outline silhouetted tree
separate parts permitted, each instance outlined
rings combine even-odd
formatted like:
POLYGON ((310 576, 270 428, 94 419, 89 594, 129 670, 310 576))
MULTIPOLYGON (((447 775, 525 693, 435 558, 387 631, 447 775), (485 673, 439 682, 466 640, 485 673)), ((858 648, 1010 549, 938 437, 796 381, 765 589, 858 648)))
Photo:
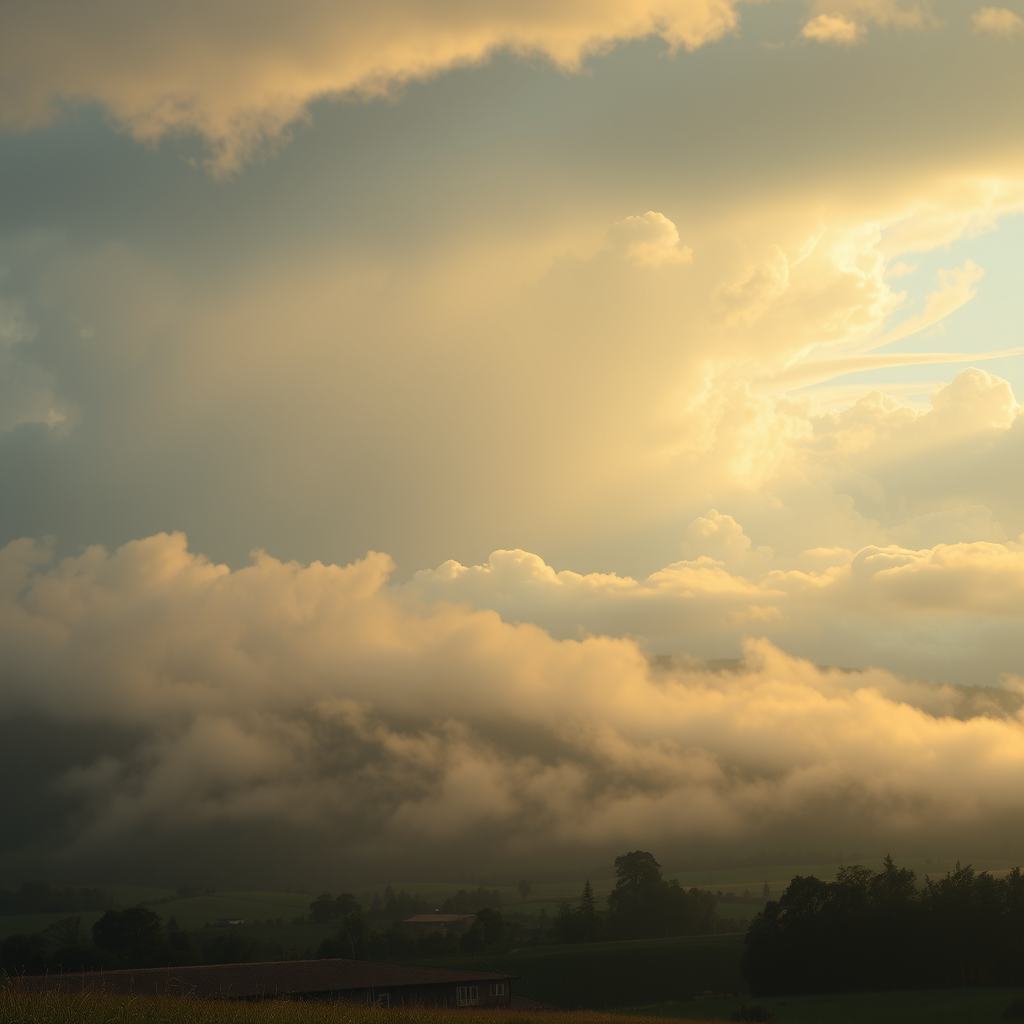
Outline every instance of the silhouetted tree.
POLYGON ((609 897, 608 926, 613 937, 619 939, 655 937, 707 933, 714 931, 716 897, 705 891, 694 888, 684 891, 676 880, 665 881, 662 877, 660 866, 651 853, 635 851, 615 859, 617 883, 609 897))
POLYGON ((574 908, 567 902, 560 904, 553 926, 554 935, 563 943, 578 943, 598 941, 604 938, 605 928, 603 917, 596 911, 596 899, 591 884, 588 879, 584 885, 578 905, 574 908))
POLYGON ((474 923, 461 937, 459 943, 460 951, 470 953, 492 950, 500 946, 506 936, 507 926, 500 911, 485 907, 478 911, 474 923))
POLYGON ((530 895, 532 888, 528 880, 527 881, 524 877, 519 883, 517 888, 520 895, 521 901, 525 902, 526 898, 530 895))
POLYGON ((335 904, 333 895, 328 892, 324 892, 309 904, 309 908, 312 920, 317 923, 322 923, 331 920, 334 916, 335 904))
POLYGON ((353 894, 343 893, 335 898, 329 892, 324 892, 312 902, 309 905, 312 921, 319 923, 342 919, 360 907, 353 894))
POLYGON ((0 962, 4 971, 11 976, 27 974, 40 974, 45 972, 48 966, 46 945, 40 935, 16 934, 5 938, 0 945, 0 962))
POLYGON ((169 959, 169 946, 159 915, 145 907, 134 907, 119 911, 107 911, 92 927, 94 945, 115 954, 125 960, 129 966, 136 967, 165 965, 169 959))
POLYGON ((880 873, 856 865, 841 867, 832 883, 801 876, 793 879, 778 901, 770 901, 749 926, 742 969, 754 994, 981 985, 1018 985, 1024 982, 1024 880, 1017 868, 1001 880, 959 864, 942 879, 927 878, 920 888, 912 871, 896 867, 888 856, 880 873))

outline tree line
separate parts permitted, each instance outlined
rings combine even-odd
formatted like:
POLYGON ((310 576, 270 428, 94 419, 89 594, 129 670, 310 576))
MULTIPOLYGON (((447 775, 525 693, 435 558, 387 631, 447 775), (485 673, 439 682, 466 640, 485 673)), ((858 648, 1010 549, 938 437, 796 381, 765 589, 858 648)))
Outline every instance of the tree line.
POLYGON ((880 873, 861 866, 842 867, 832 882, 796 876, 778 900, 769 902, 753 920, 746 935, 742 971, 754 995, 977 986, 1024 985, 1024 879, 1017 867, 1000 879, 957 863, 955 870, 936 880, 926 876, 922 886, 911 869, 900 868, 888 856, 880 873))
MULTIPOLYGON (((586 882, 578 902, 562 901, 549 928, 526 929, 520 921, 509 921, 500 912, 500 893, 480 889, 475 893, 459 892, 443 906, 449 912, 477 914, 469 928, 417 934, 397 924, 385 930, 374 929, 372 915, 364 912, 351 893, 335 897, 323 893, 310 907, 315 920, 342 919, 338 933, 321 944, 317 956, 377 959, 399 959, 486 952, 502 952, 518 945, 597 942, 618 939, 652 938, 714 933, 716 926, 716 895, 694 888, 685 891, 676 880, 664 880, 660 865, 649 851, 633 851, 615 859, 616 885, 608 898, 608 911, 599 911, 591 882, 586 882)), ((529 883, 518 887, 523 899, 530 891, 529 883)), ((400 893, 393 897, 396 909, 402 906, 400 893)))
MULTIPOLYGON (((484 908, 497 910, 503 905, 500 891, 486 889, 482 886, 472 892, 462 889, 443 899, 415 894, 400 890, 397 894, 389 883, 384 892, 383 899, 378 893, 374 893, 367 911, 370 918, 376 920, 386 919, 396 923, 417 915, 439 912, 446 914, 472 914, 484 908)), ((353 893, 342 893, 335 897, 330 892, 324 892, 309 904, 311 920, 318 923, 344 919, 361 906, 353 893)))
POLYGON ((499 910, 485 907, 477 911, 473 924, 451 927, 443 931, 416 932, 401 926, 400 922, 383 930, 375 929, 368 914, 358 907, 343 920, 337 933, 321 942, 316 954, 319 958, 346 958, 380 960, 438 957, 485 952, 504 952, 516 945, 528 944, 537 937, 529 935, 520 922, 506 920, 499 910))
MULTIPOLYGON (((651 853, 636 850, 615 859, 616 884, 608 899, 608 910, 600 911, 589 880, 578 901, 562 902, 550 926, 544 916, 533 929, 521 920, 508 920, 502 913, 500 892, 481 887, 474 891, 460 890, 441 903, 444 912, 476 916, 443 931, 418 932, 400 924, 406 918, 438 909, 419 897, 387 887, 383 899, 376 895, 366 911, 352 893, 323 893, 308 905, 313 923, 338 923, 338 930, 319 945, 316 956, 367 959, 410 959, 505 951, 517 946, 706 934, 715 931, 715 895, 695 888, 685 890, 674 880, 664 880, 660 866, 651 853), (379 927, 388 918, 394 923, 389 927, 379 927)), ((13 935, 0 944, 1 965, 10 974, 246 962, 301 953, 268 945, 247 932, 180 929, 172 917, 165 928, 161 917, 150 908, 139 906, 120 911, 108 910, 87 935, 75 916, 56 923, 34 935, 13 935)), ((519 885, 521 898, 529 893, 528 883, 519 885)))
POLYGON ((86 933, 77 916, 55 922, 39 933, 11 935, 0 943, 0 968, 9 975, 52 973, 208 964, 253 962, 263 959, 266 951, 259 939, 236 931, 190 931, 180 928, 172 916, 165 929, 161 916, 147 908, 139 906, 120 910, 109 910, 86 933))

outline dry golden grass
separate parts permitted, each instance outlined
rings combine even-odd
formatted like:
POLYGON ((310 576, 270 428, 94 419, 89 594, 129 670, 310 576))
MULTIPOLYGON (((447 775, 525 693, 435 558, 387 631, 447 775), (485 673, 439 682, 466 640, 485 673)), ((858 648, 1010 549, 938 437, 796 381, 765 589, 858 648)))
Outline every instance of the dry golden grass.
MULTIPOLYGON (((590 1011, 528 1011, 483 1009, 379 1008, 334 1002, 274 1000, 250 1002, 213 1001, 176 997, 151 997, 87 993, 44 992, 27 994, 9 986, 0 990, 0 1024, 636 1024, 636 1018, 590 1011)), ((677 1018, 670 1024, 683 1024, 677 1018)), ((647 1018, 653 1024, 658 1018, 647 1018)))

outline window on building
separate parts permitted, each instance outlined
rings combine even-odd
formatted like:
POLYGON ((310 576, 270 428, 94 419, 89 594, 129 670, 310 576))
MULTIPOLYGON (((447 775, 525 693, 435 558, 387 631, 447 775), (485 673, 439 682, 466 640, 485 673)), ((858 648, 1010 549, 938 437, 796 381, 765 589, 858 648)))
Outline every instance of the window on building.
POLYGON ((489 995, 493 997, 500 997, 505 995, 505 982, 498 982, 496 983, 490 983, 489 988, 489 995))
POLYGON ((460 1006, 477 1005, 479 1002, 479 986, 457 986, 457 1001, 460 1006))
POLYGON ((378 993, 377 1004, 382 1007, 390 1007, 391 1003, 391 998, 390 993, 386 992, 378 993))

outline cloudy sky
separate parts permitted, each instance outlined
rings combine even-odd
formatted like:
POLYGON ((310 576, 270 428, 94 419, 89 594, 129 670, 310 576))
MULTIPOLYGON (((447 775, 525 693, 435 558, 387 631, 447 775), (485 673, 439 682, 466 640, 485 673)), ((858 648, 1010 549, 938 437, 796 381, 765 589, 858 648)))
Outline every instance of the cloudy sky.
POLYGON ((408 875, 482 864, 584 863, 641 844, 683 860, 710 852, 857 844, 871 850, 1023 853, 1024 719, 1015 714, 1024 693, 1024 343, 1024 2, 990 8, 964 0, 427 0, 159 3, 41 1, 0 6, 0 726, 15 825, 3 838, 0 874, 222 874, 257 835, 267 852, 250 881, 347 878, 389 858, 408 875))

